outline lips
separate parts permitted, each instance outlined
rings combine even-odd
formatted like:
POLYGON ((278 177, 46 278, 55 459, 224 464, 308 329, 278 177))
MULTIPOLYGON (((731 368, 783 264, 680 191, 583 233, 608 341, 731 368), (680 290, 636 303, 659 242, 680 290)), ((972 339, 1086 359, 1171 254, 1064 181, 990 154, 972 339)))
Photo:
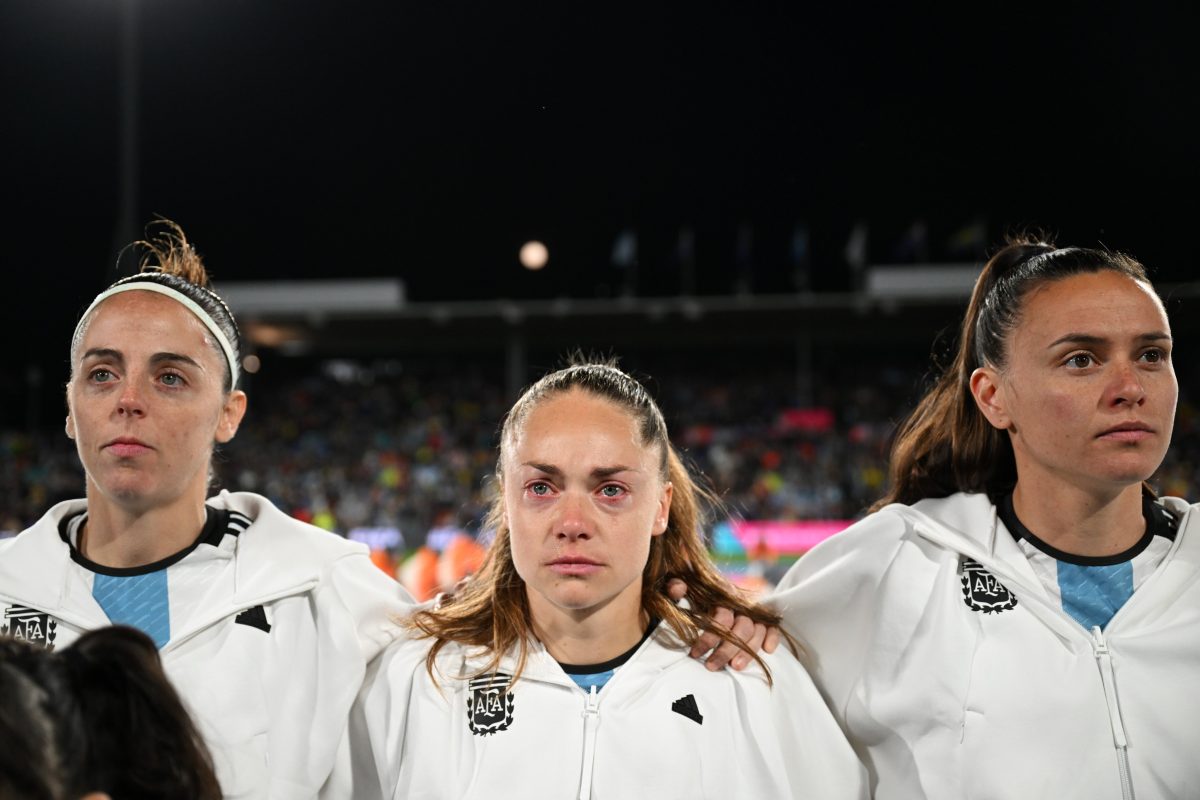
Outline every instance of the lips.
POLYGON ((1141 441, 1155 435, 1154 429, 1145 423, 1138 421, 1129 421, 1114 426, 1101 432, 1097 438, 1129 442, 1141 441))
POLYGON ((153 449, 148 445, 140 440, 130 437, 123 437, 112 440, 102 448, 122 458, 135 457, 148 452, 153 449))
POLYGON ((547 567, 552 571, 561 575, 570 576, 582 576, 591 574, 598 571, 603 567, 602 563, 583 556, 562 556, 547 562, 547 567))

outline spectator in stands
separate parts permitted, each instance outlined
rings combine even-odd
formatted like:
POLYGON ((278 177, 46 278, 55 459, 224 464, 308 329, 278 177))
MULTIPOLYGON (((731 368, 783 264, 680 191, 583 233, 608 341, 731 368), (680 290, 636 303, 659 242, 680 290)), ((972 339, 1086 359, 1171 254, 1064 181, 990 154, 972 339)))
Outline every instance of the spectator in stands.
POLYGON ((121 625, 88 632, 66 648, 51 650, 22 639, 0 636, 0 759, 0 796, 9 800, 65 800, 118 798, 218 800, 222 796, 207 749, 165 674, 154 643, 142 632, 121 625))
POLYGON ((206 502, 213 448, 234 437, 246 408, 246 395, 238 389, 240 342, 238 326, 224 302, 211 289, 201 260, 177 226, 166 222, 166 233, 148 243, 142 273, 119 281, 98 296, 83 315, 72 339, 66 428, 85 470, 87 498, 55 504, 35 526, 0 544, 0 618, 10 633, 51 646, 65 645, 91 629, 122 622, 144 630, 161 650, 166 672, 196 714, 197 725, 212 751, 223 790, 228 795, 293 797, 350 796, 350 760, 344 737, 350 707, 369 662, 398 632, 391 619, 409 609, 405 593, 370 562, 364 547, 291 519, 260 495, 224 492, 206 502))
POLYGON ((366 684, 355 715, 357 731, 371 742, 382 795, 395 798, 622 797, 864 797, 864 774, 802 666, 787 652, 751 656, 758 665, 743 673, 707 671, 686 652, 705 620, 693 610, 673 605, 661 591, 669 577, 683 577, 699 607, 724 606, 766 625, 779 618, 731 592, 708 558, 701 533, 703 491, 696 486, 669 441, 659 408, 639 383, 611 365, 583 364, 551 373, 528 389, 508 414, 501 433, 497 475, 500 490, 490 514, 497 534, 481 572, 441 608, 418 611, 407 623, 412 637, 389 648, 366 684))
POLYGON ((1200 532, 1194 507, 1176 498, 1156 498, 1144 482, 1161 463, 1170 441, 1177 396, 1170 325, 1141 263, 1121 254, 1020 239, 1001 249, 983 268, 962 325, 957 358, 901 428, 891 454, 891 488, 872 515, 803 556, 784 579, 773 603, 813 655, 814 677, 868 769, 877 798, 946 797, 1186 797, 1200 792, 1200 763, 1194 755, 1200 694, 1190 689, 1200 671, 1200 532))

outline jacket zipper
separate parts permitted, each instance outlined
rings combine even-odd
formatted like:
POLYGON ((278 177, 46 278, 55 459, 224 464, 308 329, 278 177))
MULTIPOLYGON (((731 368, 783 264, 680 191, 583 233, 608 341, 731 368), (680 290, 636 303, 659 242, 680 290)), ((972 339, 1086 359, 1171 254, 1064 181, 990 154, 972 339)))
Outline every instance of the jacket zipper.
POLYGON ((1091 629, 1094 653, 1101 676, 1115 747, 1117 752, 1119 776, 1124 800, 1135 800, 1130 773, 1127 741, 1121 717, 1115 682, 1115 675, 1110 652, 1102 631, 1097 625, 1091 629))
POLYGON ((588 694, 585 708, 582 714, 584 721, 584 746, 582 772, 578 800, 590 800, 595 750, 595 738, 598 725, 598 697, 596 686, 592 685, 588 694))
MULTIPOLYGON (((1127 741, 1120 713, 1119 703, 1116 693, 1115 677, 1110 652, 1102 630, 1097 626, 1092 626, 1090 640, 1101 678, 1118 762, 1118 768, 1123 800, 1135 800, 1130 770, 1127 741)), ((1001 563, 1001 569, 995 569, 995 563, 989 558, 983 561, 954 542, 944 541, 938 535, 929 536, 928 527, 912 517, 903 514, 925 538, 954 551, 975 559, 986 566, 996 577, 1004 579, 1005 584, 1011 591, 1013 586, 1024 588, 1022 580, 1018 576, 1008 574, 1001 563)), ((1023 599, 1027 601, 1033 600, 1042 605, 1052 614, 1061 618, 1066 616, 1062 611, 1042 601, 1034 592, 1030 591, 1023 599)))

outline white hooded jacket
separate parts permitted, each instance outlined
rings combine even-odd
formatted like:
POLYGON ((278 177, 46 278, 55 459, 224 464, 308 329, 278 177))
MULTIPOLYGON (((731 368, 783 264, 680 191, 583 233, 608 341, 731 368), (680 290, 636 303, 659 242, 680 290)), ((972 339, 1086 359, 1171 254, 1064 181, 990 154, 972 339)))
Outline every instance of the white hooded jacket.
POLYGON ((884 508, 815 548, 790 569, 771 601, 812 654, 811 673, 868 770, 876 798, 1115 800, 1200 797, 1200 529, 1200 517, 1185 502, 1171 497, 1161 501, 1182 520, 1172 550, 1105 627, 1089 631, 1065 613, 1045 589, 985 495, 963 494, 884 508))
POLYGON ((627 800, 634 798, 752 798, 756 800, 865 798, 866 775, 801 664, 785 651, 764 656, 775 684, 770 688, 760 668, 712 673, 672 642, 661 626, 598 692, 584 692, 538 642, 534 644, 519 679, 507 691, 508 678, 516 671, 514 655, 505 656, 496 671, 472 680, 453 677, 477 673, 487 660, 452 642, 439 653, 436 686, 425 666, 431 640, 396 642, 373 666, 355 713, 354 729, 371 742, 382 796, 396 800, 504 800, 508 798, 627 800))
MULTIPOLYGON (((254 521, 237 538, 236 552, 214 579, 207 594, 160 651, 166 672, 183 698, 213 754, 223 792, 228 797, 281 798, 350 798, 354 793, 346 733, 348 716, 369 662, 399 633, 393 618, 412 610, 409 595, 369 561, 365 547, 288 517, 260 495, 224 492, 208 501, 210 506, 239 512, 254 521), (256 609, 268 626, 236 623, 239 614, 256 609)), ((111 624, 78 575, 58 523, 85 510, 85 500, 60 502, 32 527, 0 545, 0 616, 6 625, 50 634, 42 640, 56 647, 68 644, 85 631, 111 624)))

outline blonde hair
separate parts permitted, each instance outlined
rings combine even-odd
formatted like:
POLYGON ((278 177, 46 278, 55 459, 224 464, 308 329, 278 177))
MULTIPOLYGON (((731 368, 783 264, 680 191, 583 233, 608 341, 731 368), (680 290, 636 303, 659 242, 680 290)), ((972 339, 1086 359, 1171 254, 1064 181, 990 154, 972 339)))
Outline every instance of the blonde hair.
MULTIPOLYGON (((750 650, 745 641, 725 630, 712 626, 708 615, 717 607, 725 607, 764 625, 779 626, 779 615, 738 595, 716 569, 705 547, 701 528, 706 521, 705 506, 719 507, 716 497, 696 482, 669 441, 665 421, 657 405, 639 382, 611 364, 583 363, 548 374, 528 389, 510 410, 502 426, 496 476, 498 486, 502 484, 504 453, 535 406, 547 399, 576 389, 614 403, 629 413, 638 424, 642 445, 661 448, 662 478, 672 483, 673 491, 665 533, 651 539, 649 555, 643 573, 641 606, 644 613, 663 622, 682 646, 689 646, 706 627, 722 640, 750 650), (665 594, 666 584, 677 577, 688 585, 689 608, 677 606, 665 594)), ((490 659, 476 674, 494 671, 504 654, 517 647, 516 681, 526 664, 530 641, 535 639, 525 585, 514 566, 510 533, 504 522, 501 493, 497 491, 486 524, 497 532, 480 571, 447 603, 438 609, 422 610, 404 622, 420 638, 434 638, 425 666, 434 680, 437 655, 449 641, 489 651, 490 659)), ((770 679, 770 671, 759 655, 752 655, 770 679)), ((796 641, 784 633, 791 650, 798 652, 796 641)))

